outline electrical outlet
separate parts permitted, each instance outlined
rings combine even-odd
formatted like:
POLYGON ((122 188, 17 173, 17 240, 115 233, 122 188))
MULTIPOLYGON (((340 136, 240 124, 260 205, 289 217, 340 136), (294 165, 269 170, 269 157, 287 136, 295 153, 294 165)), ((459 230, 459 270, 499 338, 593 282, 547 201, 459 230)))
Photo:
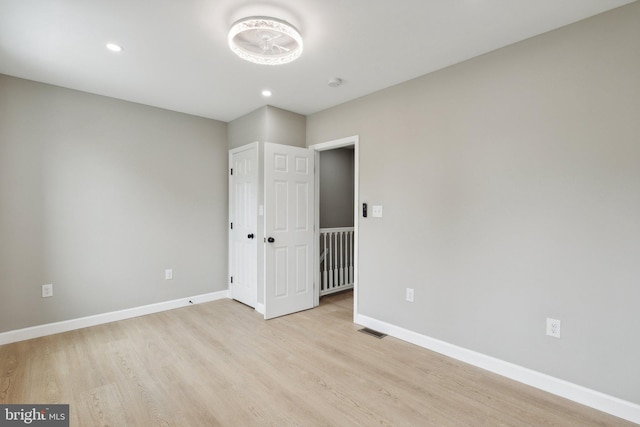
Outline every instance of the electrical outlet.
POLYGON ((546 321, 546 335, 557 338, 561 338, 561 321, 556 319, 547 318, 546 321))
POLYGON ((166 269, 165 272, 165 280, 172 280, 173 278, 173 270, 171 269, 166 269))
POLYGON ((406 288, 406 301, 410 302, 414 302, 414 289, 412 288, 406 288))
POLYGON ((45 284, 47 285, 42 285, 42 298, 51 297, 53 296, 53 284, 45 284))

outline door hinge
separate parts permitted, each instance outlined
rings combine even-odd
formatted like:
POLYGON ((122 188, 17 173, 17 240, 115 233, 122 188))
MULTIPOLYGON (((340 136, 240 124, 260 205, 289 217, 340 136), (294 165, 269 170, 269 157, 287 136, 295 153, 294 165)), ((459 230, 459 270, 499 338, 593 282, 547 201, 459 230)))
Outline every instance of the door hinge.
POLYGON ((231 222, 230 225, 230 229, 233 229, 233 222, 231 222))
POLYGON ((231 168, 230 171, 230 175, 233 175, 233 168, 231 168))
POLYGON ((233 276, 231 276, 230 279, 230 283, 233 284, 233 276))

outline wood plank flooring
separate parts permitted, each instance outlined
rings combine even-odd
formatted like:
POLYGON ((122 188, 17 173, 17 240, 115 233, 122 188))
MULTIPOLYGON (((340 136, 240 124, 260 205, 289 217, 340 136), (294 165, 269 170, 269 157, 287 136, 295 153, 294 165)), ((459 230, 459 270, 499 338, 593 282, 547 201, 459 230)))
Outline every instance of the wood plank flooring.
POLYGON ((323 298, 321 307, 266 322, 251 308, 230 300, 222 300, 51 336, 0 346, 0 403, 69 403, 71 426, 453 426, 630 426, 634 424, 557 397, 390 337, 380 340, 356 331, 360 328, 352 323, 352 293, 348 292, 323 298))

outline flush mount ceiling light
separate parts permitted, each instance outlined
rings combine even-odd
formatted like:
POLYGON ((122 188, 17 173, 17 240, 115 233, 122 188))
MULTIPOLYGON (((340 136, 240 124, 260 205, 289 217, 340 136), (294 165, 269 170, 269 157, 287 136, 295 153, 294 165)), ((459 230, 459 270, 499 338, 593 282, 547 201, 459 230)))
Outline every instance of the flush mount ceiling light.
POLYGON ((284 21, 275 18, 265 17, 249 17, 237 21, 230 29, 228 39, 231 50, 241 58, 254 63, 268 65, 276 65, 285 64, 293 61, 301 55, 303 48, 302 38, 296 28, 284 21))

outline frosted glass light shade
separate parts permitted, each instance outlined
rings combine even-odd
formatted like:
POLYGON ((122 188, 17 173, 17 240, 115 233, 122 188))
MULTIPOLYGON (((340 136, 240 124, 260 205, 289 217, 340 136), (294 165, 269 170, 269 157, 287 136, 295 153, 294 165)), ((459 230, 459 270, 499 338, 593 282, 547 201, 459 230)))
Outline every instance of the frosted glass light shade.
POLYGON ((301 55, 303 48, 303 40, 297 29, 287 22, 273 18, 265 17, 250 17, 238 21, 231 27, 228 37, 229 46, 233 52, 241 58, 254 63, 268 65, 276 65, 285 64, 293 61, 301 55))

